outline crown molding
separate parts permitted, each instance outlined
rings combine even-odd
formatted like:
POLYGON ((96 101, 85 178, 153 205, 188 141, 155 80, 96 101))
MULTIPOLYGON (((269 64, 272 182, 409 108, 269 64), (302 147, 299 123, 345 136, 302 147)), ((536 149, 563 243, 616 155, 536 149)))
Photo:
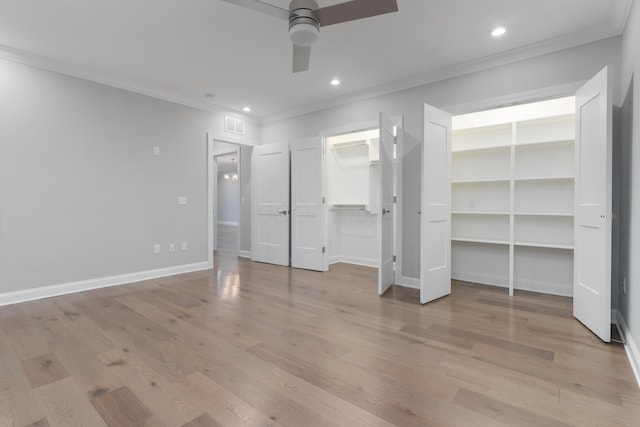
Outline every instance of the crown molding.
POLYGON ((233 114, 252 124, 261 125, 268 124, 314 112, 357 102, 401 91, 460 76, 501 66, 569 48, 620 35, 624 30, 634 2, 630 3, 613 7, 609 24, 558 38, 466 62, 461 64, 421 73, 392 82, 354 92, 349 94, 274 115, 261 117, 247 114, 239 110, 226 108, 220 105, 179 95, 173 92, 130 80, 113 78, 50 58, 30 53, 0 44, 0 58, 71 76, 189 107, 218 114, 233 114))
POLYGON ((469 74, 502 66, 570 48, 579 46, 613 37, 620 36, 624 29, 624 24, 613 29, 609 26, 603 26, 593 29, 534 44, 459 64, 415 75, 383 85, 351 93, 347 95, 311 105, 280 114, 266 117, 261 120, 261 125, 269 124, 318 111, 362 101, 369 99, 386 95, 469 74))
POLYGON ((255 117, 249 116, 239 110, 225 108, 219 105, 180 96, 175 93, 128 80, 109 77, 82 69, 51 58, 30 53, 4 45, 0 45, 0 58, 69 76, 143 95, 204 111, 220 114, 227 114, 237 116, 248 122, 258 125, 261 123, 255 117))
POLYGON ((637 4, 637 1, 630 0, 627 4, 623 4, 617 3, 612 7, 611 17, 613 25, 619 31, 619 35, 623 33, 627 25, 629 18, 631 15, 631 11, 634 6, 634 3, 637 4))

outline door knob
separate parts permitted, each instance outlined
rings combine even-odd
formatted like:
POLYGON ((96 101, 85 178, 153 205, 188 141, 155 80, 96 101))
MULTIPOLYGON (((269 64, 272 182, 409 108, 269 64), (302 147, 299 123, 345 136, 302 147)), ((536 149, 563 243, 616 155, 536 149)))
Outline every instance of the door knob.
POLYGON ((288 211, 287 210, 284 210, 277 212, 282 215, 287 215, 288 211))
POLYGON ((382 215, 384 215, 388 213, 391 213, 391 211, 383 208, 382 211, 382 215))

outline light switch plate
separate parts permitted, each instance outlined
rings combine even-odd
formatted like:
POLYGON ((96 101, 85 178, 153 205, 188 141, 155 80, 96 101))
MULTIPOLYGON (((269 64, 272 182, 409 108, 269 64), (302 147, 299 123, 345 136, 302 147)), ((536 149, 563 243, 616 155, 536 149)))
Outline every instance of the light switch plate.
POLYGON ((187 197, 185 196, 179 196, 179 205, 187 205, 187 197))

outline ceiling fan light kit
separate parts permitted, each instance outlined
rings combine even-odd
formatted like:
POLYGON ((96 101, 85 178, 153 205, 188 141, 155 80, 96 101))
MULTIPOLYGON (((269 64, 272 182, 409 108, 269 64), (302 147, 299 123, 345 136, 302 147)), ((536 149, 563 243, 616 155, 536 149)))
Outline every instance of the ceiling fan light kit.
POLYGON ((320 9, 315 0, 291 0, 288 11, 259 0, 221 0, 273 16, 288 19, 289 23, 289 37, 293 45, 293 73, 307 71, 309 67, 310 55, 310 48, 317 40, 319 36, 319 27, 331 25, 394 12, 398 12, 397 0, 353 0, 325 7, 320 9))

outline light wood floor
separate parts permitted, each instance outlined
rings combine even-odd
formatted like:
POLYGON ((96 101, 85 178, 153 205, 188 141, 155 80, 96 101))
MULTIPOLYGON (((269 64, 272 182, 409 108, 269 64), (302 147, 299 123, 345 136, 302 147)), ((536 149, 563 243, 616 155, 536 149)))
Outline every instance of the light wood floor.
POLYGON ((234 256, 238 256, 238 227, 233 225, 222 224, 218 223, 217 226, 217 252, 219 255, 234 256))
POLYGON ((304 426, 621 426, 640 426, 640 394, 622 346, 603 344, 571 317, 571 299, 522 293, 510 299, 503 289, 454 282, 452 295, 427 305, 418 305, 415 291, 395 288, 382 298, 376 295, 376 269, 338 264, 327 273, 303 271, 217 256, 215 269, 0 308, 0 426, 304 426))

